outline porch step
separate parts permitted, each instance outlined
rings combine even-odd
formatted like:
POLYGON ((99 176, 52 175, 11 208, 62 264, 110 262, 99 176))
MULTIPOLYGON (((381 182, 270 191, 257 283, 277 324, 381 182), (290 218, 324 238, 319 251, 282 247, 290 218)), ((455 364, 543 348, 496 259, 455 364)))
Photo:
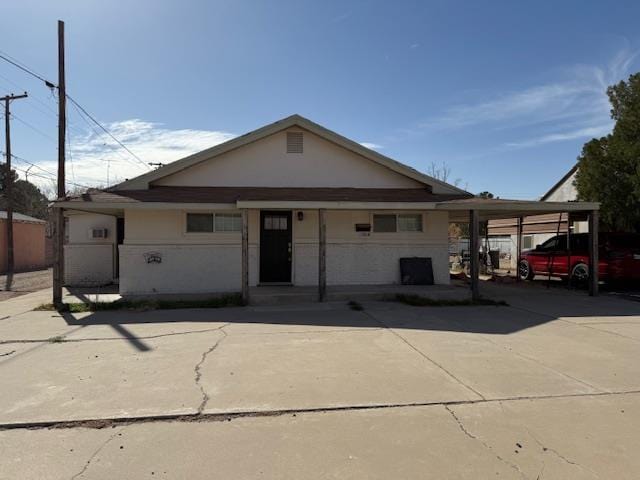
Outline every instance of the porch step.
MULTIPOLYGON (((468 298, 469 294, 468 289, 452 286, 439 285, 427 286, 392 285, 347 285, 345 286, 332 286, 327 288, 326 301, 330 302, 343 301, 377 301, 394 300, 397 294, 416 295, 438 300, 458 300, 468 298)), ((264 305, 284 305, 318 302, 318 292, 317 287, 297 287, 293 286, 275 287, 269 287, 256 287, 251 289, 250 296, 250 303, 257 306, 264 305)))

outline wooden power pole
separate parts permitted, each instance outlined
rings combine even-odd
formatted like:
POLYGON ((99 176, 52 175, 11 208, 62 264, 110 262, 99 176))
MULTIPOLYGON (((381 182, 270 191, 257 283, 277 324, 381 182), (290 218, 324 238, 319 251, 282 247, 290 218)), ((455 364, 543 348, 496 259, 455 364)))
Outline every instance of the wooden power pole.
MULTIPOLYGON (((59 105, 58 144, 58 167, 57 190, 57 198, 62 199, 66 196, 65 179, 66 103, 65 65, 64 50, 64 22, 59 20, 58 23, 58 101, 59 105)), ((54 254, 53 287, 53 304, 59 307, 62 303, 62 289, 64 282, 64 213, 62 208, 55 208, 54 213, 55 217, 54 254)))
POLYGON ((7 202, 7 218, 6 222, 7 248, 7 272, 8 276, 13 275, 15 266, 14 255, 13 224, 13 181, 11 167, 12 156, 11 151, 10 122, 10 101, 28 97, 26 92, 21 95, 8 95, 0 98, 4 102, 5 126, 5 135, 6 147, 5 145, 6 158, 5 191, 7 202))

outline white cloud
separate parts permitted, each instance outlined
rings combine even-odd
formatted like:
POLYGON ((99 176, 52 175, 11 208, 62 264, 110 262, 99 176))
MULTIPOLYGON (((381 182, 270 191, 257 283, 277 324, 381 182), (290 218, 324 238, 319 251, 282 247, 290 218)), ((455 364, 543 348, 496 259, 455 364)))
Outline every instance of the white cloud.
POLYGON ((385 148, 382 145, 370 142, 360 142, 360 145, 373 150, 377 150, 385 148))
MULTIPOLYGON (((104 125, 108 130, 143 161, 142 164, 106 135, 101 135, 90 129, 83 135, 75 135, 71 137, 69 153, 67 157, 67 179, 71 182, 92 186, 102 186, 111 185, 146 172, 151 168, 144 164, 151 162, 166 164, 231 139, 236 135, 227 132, 190 129, 173 130, 165 128, 160 124, 136 119, 129 119, 104 125)), ((41 162, 42 166, 53 172, 56 168, 56 162, 41 162)))
POLYGON ((528 127, 533 133, 531 139, 519 141, 507 142, 504 146, 511 148, 525 148, 550 143, 607 134, 612 125, 609 113, 610 107, 606 93, 607 86, 619 81, 627 76, 639 52, 619 51, 606 67, 591 65, 575 65, 562 71, 562 80, 546 84, 531 86, 522 90, 508 92, 483 101, 454 105, 444 110, 441 114, 428 119, 418 126, 424 131, 458 130, 467 128, 499 130, 512 130, 518 127, 528 127))
POLYGON ((508 148, 527 148, 551 143, 584 138, 584 139, 604 136, 612 130, 612 123, 608 123, 600 126, 582 128, 580 129, 563 132, 548 134, 533 138, 521 141, 511 142, 505 143, 504 146, 508 148))

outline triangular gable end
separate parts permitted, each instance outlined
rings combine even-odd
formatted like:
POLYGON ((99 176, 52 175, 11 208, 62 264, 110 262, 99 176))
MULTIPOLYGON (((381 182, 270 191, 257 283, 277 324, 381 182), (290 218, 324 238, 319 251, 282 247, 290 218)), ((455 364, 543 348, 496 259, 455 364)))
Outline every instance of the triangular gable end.
POLYGON ((116 190, 145 189, 152 185, 191 186, 245 186, 268 187, 342 187, 365 188, 418 188, 428 186, 434 193, 461 194, 466 192, 444 182, 437 180, 326 129, 298 115, 294 115, 285 119, 172 163, 157 170, 125 182, 115 187, 116 190), (302 152, 287 153, 287 142, 299 138, 302 133, 302 152))

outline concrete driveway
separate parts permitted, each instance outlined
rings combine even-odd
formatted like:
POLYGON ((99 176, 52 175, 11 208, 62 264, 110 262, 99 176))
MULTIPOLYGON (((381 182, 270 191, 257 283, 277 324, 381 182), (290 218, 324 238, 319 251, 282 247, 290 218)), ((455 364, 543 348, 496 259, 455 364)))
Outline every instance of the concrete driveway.
POLYGON ((354 311, 341 304, 134 312, 103 312, 62 316, 53 312, 32 312, 28 302, 37 303, 47 292, 0 302, 0 478, 319 478, 639 478, 640 474, 640 361, 640 303, 606 297, 590 298, 581 293, 510 286, 483 285, 486 295, 507 300, 511 307, 410 307, 395 303, 365 302, 363 311, 354 311))

